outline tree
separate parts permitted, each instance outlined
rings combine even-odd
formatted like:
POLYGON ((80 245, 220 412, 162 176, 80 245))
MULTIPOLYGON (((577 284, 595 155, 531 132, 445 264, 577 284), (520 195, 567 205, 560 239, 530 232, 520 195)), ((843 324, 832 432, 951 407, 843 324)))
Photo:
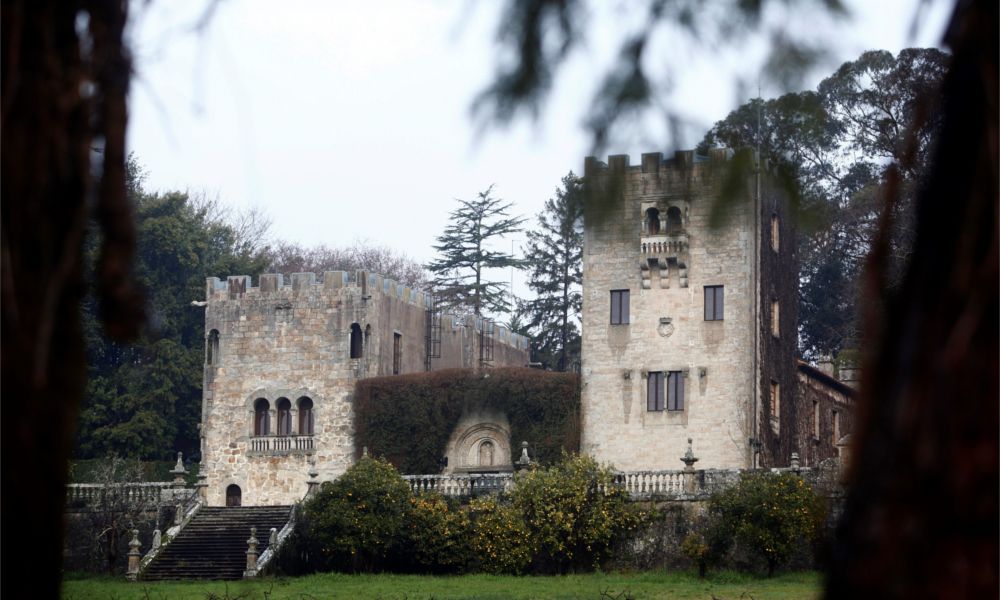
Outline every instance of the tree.
POLYGON ((322 245, 309 248, 294 243, 278 242, 270 252, 269 272, 285 273, 306 272, 322 273, 326 271, 349 271, 364 270, 382 275, 412 288, 423 288, 427 283, 427 277, 422 265, 415 261, 406 254, 395 250, 387 246, 378 245, 365 241, 356 241, 352 245, 332 248, 322 245))
MULTIPOLYGON (((136 265, 137 279, 146 291, 150 321, 134 344, 120 344, 106 338, 97 327, 97 305, 91 296, 85 299, 83 317, 90 366, 85 398, 82 406, 77 452, 79 457, 98 457, 110 454, 146 458, 167 458, 179 449, 189 456, 198 455, 204 337, 203 312, 189 303, 203 297, 206 276, 262 272, 266 263, 266 236, 268 221, 259 212, 232 213, 217 201, 191 197, 184 193, 149 194, 143 188, 144 170, 135 157, 128 157, 126 182, 130 204, 134 207, 139 244, 136 265)), ((95 260, 93 242, 87 248, 89 262, 95 260)))
POLYGON ((556 190, 556 195, 545 203, 545 210, 538 215, 538 229, 527 231, 528 243, 524 253, 530 271, 529 288, 536 293, 536 298, 527 302, 530 319, 528 324, 533 333, 533 352, 537 352, 541 362, 551 364, 557 371, 565 371, 574 360, 578 360, 580 351, 580 335, 576 323, 580 313, 582 301, 582 276, 583 242, 582 223, 583 205, 581 180, 571 172, 562 178, 562 188, 556 190))
POLYGON ((450 213, 449 222, 434 248, 441 256, 425 266, 434 276, 434 289, 441 306, 446 309, 471 311, 478 318, 487 313, 504 313, 510 310, 503 283, 486 280, 486 269, 497 269, 522 266, 522 262, 508 253, 489 247, 504 237, 521 231, 522 217, 509 217, 509 209, 514 205, 492 196, 492 185, 472 200, 458 200, 460 207, 450 213))
POLYGON ((860 296, 859 273, 877 232, 878 188, 884 184, 888 165, 909 165, 902 170, 904 195, 896 206, 891 241, 893 282, 898 280, 913 240, 912 214, 913 196, 927 168, 933 137, 940 124, 938 96, 947 56, 936 49, 903 49, 897 57, 885 51, 866 51, 856 60, 845 63, 813 91, 788 94, 772 100, 752 99, 715 124, 698 146, 703 151, 712 146, 757 147, 798 200, 803 230, 798 240, 801 261, 800 284, 800 339, 802 352, 809 357, 836 353, 847 343, 857 343, 857 300, 860 296), (909 136, 915 140, 913 156, 906 156, 909 136))

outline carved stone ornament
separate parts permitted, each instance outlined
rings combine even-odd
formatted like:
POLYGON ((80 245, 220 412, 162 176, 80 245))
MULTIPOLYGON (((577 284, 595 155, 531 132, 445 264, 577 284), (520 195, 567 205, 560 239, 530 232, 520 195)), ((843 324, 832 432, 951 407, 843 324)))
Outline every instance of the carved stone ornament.
POLYGON ((661 318, 658 327, 658 334, 662 337, 668 337, 673 334, 674 330, 674 326, 672 323, 672 319, 668 317, 663 317, 665 318, 661 318))

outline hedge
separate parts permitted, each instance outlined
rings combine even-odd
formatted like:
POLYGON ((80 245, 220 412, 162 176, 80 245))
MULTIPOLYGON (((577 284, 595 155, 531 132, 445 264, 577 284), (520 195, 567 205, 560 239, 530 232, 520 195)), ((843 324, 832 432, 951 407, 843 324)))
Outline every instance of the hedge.
POLYGON ((501 411, 507 415, 511 429, 512 460, 519 458, 521 441, 528 441, 531 460, 549 465, 559 460, 563 451, 578 452, 580 436, 580 403, 579 378, 577 374, 548 372, 525 368, 498 368, 485 370, 460 369, 363 379, 357 382, 354 396, 356 457, 361 457, 361 448, 366 447, 372 455, 385 457, 404 474, 438 473, 441 468, 438 461, 444 454, 448 441, 464 411, 482 409, 501 411))

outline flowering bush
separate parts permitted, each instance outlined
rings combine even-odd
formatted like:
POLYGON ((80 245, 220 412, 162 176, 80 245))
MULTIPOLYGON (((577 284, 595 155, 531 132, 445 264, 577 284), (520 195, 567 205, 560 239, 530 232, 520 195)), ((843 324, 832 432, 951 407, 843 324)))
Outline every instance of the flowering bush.
POLYGON ((511 505, 502 505, 491 498, 474 500, 470 505, 473 523, 472 547, 479 562, 480 570, 495 574, 521 574, 532 560, 532 542, 529 538, 530 534, 521 513, 511 505))
POLYGON ((766 562, 769 577, 776 567, 785 563, 797 548, 804 543, 812 541, 821 529, 825 514, 823 502, 802 479, 792 474, 763 473, 744 473, 737 485, 713 495, 709 502, 710 523, 709 532, 709 547, 714 557, 718 558, 735 544, 738 549, 766 562))
POLYGON ((410 498, 410 507, 406 515, 401 533, 402 543, 399 548, 401 565, 411 571, 440 573, 463 571, 470 562, 472 529, 469 515, 455 504, 436 494, 429 494, 410 498))
POLYGON ((396 548, 410 506, 411 492, 410 488, 393 466, 384 460, 364 456, 333 483, 323 483, 317 494, 304 504, 302 512, 302 540, 305 546, 305 552, 313 569, 329 570, 372 571, 386 569, 388 560, 396 548))

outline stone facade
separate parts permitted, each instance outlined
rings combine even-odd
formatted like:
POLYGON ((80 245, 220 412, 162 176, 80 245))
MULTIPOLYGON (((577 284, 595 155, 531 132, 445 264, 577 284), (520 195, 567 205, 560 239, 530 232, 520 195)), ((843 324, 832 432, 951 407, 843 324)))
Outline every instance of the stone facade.
POLYGON ((333 480, 354 461, 352 395, 357 378, 455 367, 522 366, 528 362, 528 339, 479 319, 440 318, 439 344, 428 345, 430 296, 377 275, 360 272, 326 272, 320 282, 313 273, 294 273, 286 286, 281 275, 261 275, 258 287, 252 287, 249 276, 232 276, 225 281, 209 277, 206 292, 206 358, 203 393, 201 470, 209 506, 239 501, 243 505, 280 505, 299 501, 308 489, 309 472, 315 470, 320 481, 333 480), (428 360, 428 349, 438 356, 428 360))
POLYGON ((704 157, 685 150, 665 161, 660 153, 643 154, 640 165, 630 166, 628 156, 610 156, 607 164, 589 157, 584 168, 591 201, 586 212, 583 281, 582 399, 583 427, 581 450, 622 470, 678 468, 689 438, 694 438, 701 467, 713 469, 787 465, 791 444, 778 442, 792 433, 796 390, 795 242, 782 196, 754 173, 738 177, 725 201, 722 220, 715 228, 709 224, 725 177, 731 184, 731 151, 719 149, 704 157), (778 395, 779 414, 771 415, 771 390, 778 395))
POLYGON ((846 381, 839 380, 817 368, 800 361, 798 365, 798 404, 800 408, 798 420, 796 446, 803 466, 812 466, 830 458, 845 458, 840 455, 845 437, 850 435, 853 428, 853 414, 856 391, 850 384, 853 379, 846 381))

